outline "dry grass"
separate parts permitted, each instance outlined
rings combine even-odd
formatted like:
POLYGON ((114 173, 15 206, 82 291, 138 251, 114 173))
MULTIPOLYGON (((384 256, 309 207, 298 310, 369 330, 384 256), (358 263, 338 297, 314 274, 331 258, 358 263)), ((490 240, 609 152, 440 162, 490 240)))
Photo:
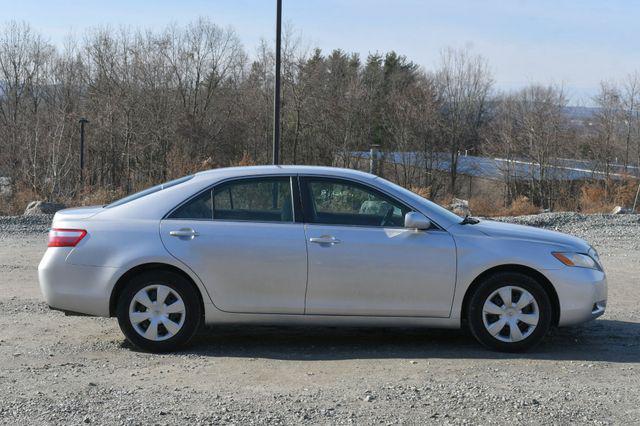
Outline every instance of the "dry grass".
POLYGON ((430 199, 431 197, 431 188, 429 187, 414 186, 410 186, 408 189, 413 192, 425 198, 430 199))
POLYGON ((621 181, 597 182, 583 185, 580 192, 579 205, 580 211, 586 213, 610 213, 615 206, 620 206, 632 208, 639 182, 635 179, 626 179, 621 181))
POLYGON ((524 196, 519 196, 513 201, 509 207, 504 210, 504 215, 509 216, 527 215, 539 213, 540 212, 540 208, 536 206, 530 201, 528 197, 524 196))
POLYGON ((493 216, 498 216, 497 211, 498 209, 496 203, 486 198, 481 197, 479 198, 471 198, 469 201, 469 207, 473 215, 486 217, 493 216))
POLYGON ((612 203, 607 201, 604 188, 598 184, 591 185, 586 185, 581 188, 581 194, 579 204, 581 211, 585 213, 600 213, 611 210, 614 206, 612 203))
POLYGON ((636 179, 626 179, 620 184, 615 187, 613 194, 615 204, 630 208, 633 206, 634 201, 640 182, 636 179))
POLYGON ((253 160, 249 154, 250 153, 245 152, 242 157, 237 163, 231 165, 234 166, 254 166, 258 164, 253 160))
POLYGON ((0 215, 19 215, 23 214, 26 207, 31 201, 37 200, 41 198, 30 188, 25 186, 20 186, 14 190, 11 197, 4 197, 0 198, 0 215))
POLYGON ((525 196, 519 196, 507 207, 502 206, 498 201, 489 199, 484 197, 480 198, 472 198, 469 202, 470 208, 473 215, 488 217, 499 216, 513 216, 535 214, 540 212, 540 208, 536 206, 525 196))
POLYGON ((65 204, 70 205, 88 206, 93 205, 104 205, 112 202, 125 196, 125 192, 121 190, 97 189, 95 190, 86 190, 82 192, 80 196, 72 200, 70 200, 65 204))

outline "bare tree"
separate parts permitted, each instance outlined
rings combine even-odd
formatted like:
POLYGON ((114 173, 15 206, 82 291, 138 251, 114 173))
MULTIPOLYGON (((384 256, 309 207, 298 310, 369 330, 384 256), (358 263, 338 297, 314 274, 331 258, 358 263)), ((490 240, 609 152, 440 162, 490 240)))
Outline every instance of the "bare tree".
POLYGON ((556 197, 556 182, 565 178, 558 171, 558 160, 571 151, 565 142, 571 138, 568 119, 564 111, 567 102, 562 88, 532 85, 515 93, 502 96, 495 104, 495 112, 485 134, 485 151, 501 157, 500 166, 506 189, 505 205, 509 204, 519 195, 523 195, 523 189, 517 185, 525 178, 529 181, 528 193, 524 194, 528 196, 543 208, 552 208, 556 197))
POLYGON ((624 160, 625 172, 630 164, 630 151, 633 147, 634 139, 636 143, 636 151, 637 159, 636 164, 640 166, 640 73, 636 72, 629 75, 624 82, 622 90, 622 106, 624 110, 624 122, 626 129, 626 133, 624 137, 625 143, 625 149, 624 160))
POLYGON ((442 99, 442 113, 443 117, 442 136, 450 159, 450 193, 455 196, 457 190, 456 185, 459 153, 466 149, 476 149, 479 143, 479 132, 485 121, 488 97, 493 83, 486 61, 480 56, 473 56, 466 50, 445 49, 442 53, 440 67, 436 73, 436 80, 442 99))
POLYGON ((596 134, 592 144, 594 156, 599 166, 608 180, 611 170, 611 165, 616 161, 618 149, 621 144, 621 126, 623 122, 623 107, 620 90, 614 85, 606 82, 601 82, 600 91, 594 99, 594 101, 598 108, 594 120, 596 134))

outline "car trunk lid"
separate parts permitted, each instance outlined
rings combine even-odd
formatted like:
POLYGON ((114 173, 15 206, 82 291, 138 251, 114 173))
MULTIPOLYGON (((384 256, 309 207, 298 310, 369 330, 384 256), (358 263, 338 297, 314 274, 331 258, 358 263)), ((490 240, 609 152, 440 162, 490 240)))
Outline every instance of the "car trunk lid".
POLYGON ((104 206, 86 206, 88 207, 83 207, 64 209, 59 211, 55 214, 52 222, 52 226, 55 227, 57 223, 79 220, 87 219, 99 213, 104 210, 104 206))

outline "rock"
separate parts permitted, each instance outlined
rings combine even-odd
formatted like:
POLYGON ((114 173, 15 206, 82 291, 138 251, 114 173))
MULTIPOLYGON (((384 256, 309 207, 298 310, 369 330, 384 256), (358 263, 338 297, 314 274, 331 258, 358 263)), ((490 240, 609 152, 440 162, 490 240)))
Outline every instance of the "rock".
POLYGON ((620 206, 615 206, 613 210, 612 209, 611 214, 628 214, 632 213, 632 210, 628 208, 620 206))
POLYGON ((457 198, 454 198, 450 204, 449 203, 448 209, 454 213, 463 217, 471 214, 469 206, 469 201, 457 198))
POLYGON ((7 197, 12 195, 12 185, 11 178, 2 176, 0 176, 0 196, 7 196, 7 197))
POLYGON ((27 206, 24 213, 24 216, 43 215, 48 215, 53 214, 62 209, 66 208, 65 204, 42 201, 31 201, 27 206))

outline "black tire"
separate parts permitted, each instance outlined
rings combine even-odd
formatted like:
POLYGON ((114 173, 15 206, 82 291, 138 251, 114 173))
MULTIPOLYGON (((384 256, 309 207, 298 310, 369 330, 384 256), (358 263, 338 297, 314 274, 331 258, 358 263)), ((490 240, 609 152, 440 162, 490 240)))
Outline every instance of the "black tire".
POLYGON ((159 353, 173 351, 185 346, 195 334, 200 326, 202 315, 200 296, 198 290, 189 281, 179 274, 168 270, 154 270, 140 273, 131 278, 119 296, 117 306, 117 315, 119 326, 126 337, 134 346, 145 351, 159 353), (185 317, 181 327, 177 333, 166 340, 156 341, 145 338, 135 330, 130 319, 129 308, 133 299, 138 292, 148 286, 155 284, 161 284, 168 287, 177 293, 184 303, 185 311, 185 317))
MULTIPOLYGON (((472 334, 481 344, 490 349, 505 352, 520 352, 529 350, 541 342, 551 327, 553 314, 550 298, 540 283, 528 275, 514 272, 501 272, 486 278, 475 290, 469 300, 467 308, 467 321, 472 334), (531 333, 522 340, 510 342, 503 341, 491 334, 485 326, 483 315, 483 308, 486 300, 497 290, 506 286, 514 286, 525 290, 531 294, 537 304, 538 321, 531 333)), ((510 331, 510 326, 508 323, 499 337, 507 338, 510 331)), ((517 323, 527 330, 529 326, 523 323, 517 323)))

